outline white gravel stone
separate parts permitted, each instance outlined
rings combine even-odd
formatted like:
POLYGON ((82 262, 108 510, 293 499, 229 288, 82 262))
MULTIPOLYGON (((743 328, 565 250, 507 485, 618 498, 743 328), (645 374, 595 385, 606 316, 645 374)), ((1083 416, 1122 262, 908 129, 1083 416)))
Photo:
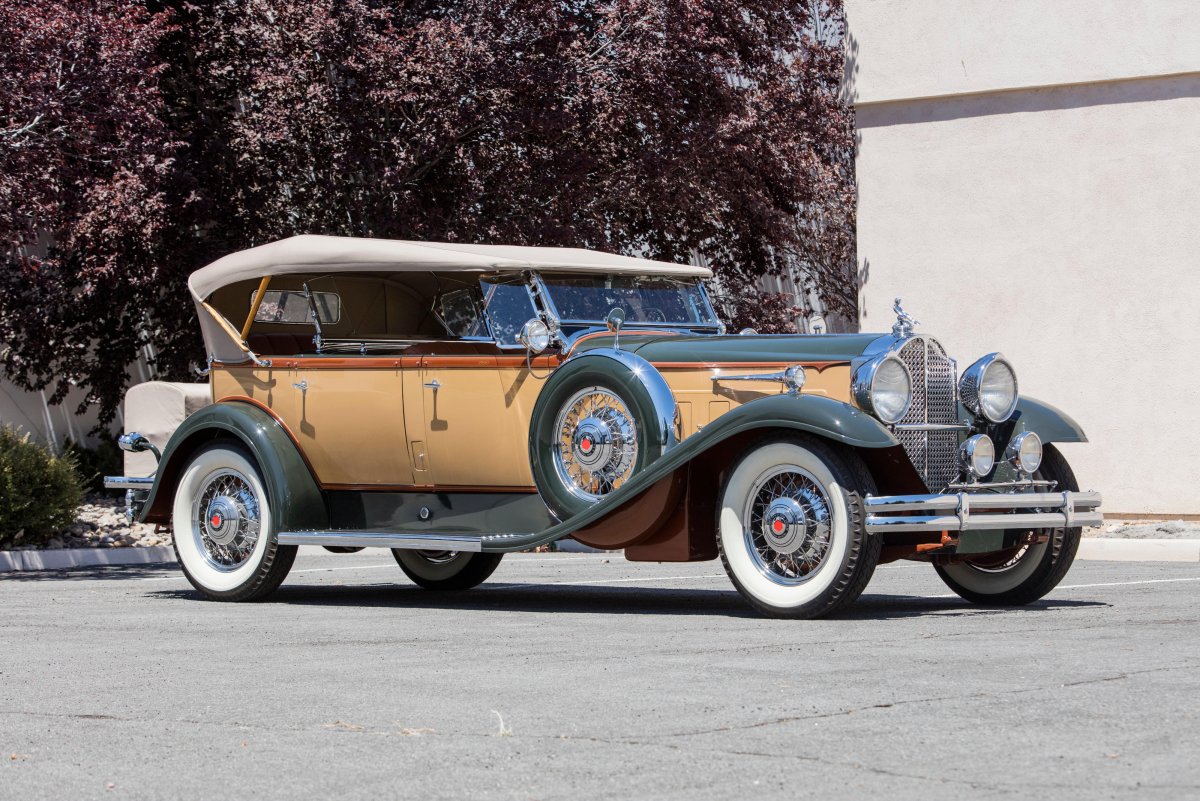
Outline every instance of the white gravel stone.
POLYGON ((1200 539, 1200 521, 1188 521, 1174 520, 1168 521, 1110 520, 1098 528, 1085 529, 1084 533, 1085 537, 1131 539, 1200 539))
MULTIPOLYGON (((84 504, 79 508, 76 521, 48 540, 42 548, 150 547, 171 544, 171 535, 167 532, 156 533, 154 524, 130 524, 126 522, 123 498, 104 495, 93 495, 86 498, 84 504)), ((34 549, 40 546, 27 546, 34 549)))

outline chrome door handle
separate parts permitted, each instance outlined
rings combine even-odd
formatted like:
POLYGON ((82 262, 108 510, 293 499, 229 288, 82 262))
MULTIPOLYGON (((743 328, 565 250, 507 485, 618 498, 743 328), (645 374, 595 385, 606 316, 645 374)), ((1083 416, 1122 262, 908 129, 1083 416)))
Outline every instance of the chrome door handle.
POLYGON ((292 386, 302 392, 306 392, 309 386, 306 379, 302 379, 299 383, 293 383, 292 386))
POLYGON ((436 391, 441 387, 440 383, 436 378, 431 381, 423 384, 424 387, 436 391))

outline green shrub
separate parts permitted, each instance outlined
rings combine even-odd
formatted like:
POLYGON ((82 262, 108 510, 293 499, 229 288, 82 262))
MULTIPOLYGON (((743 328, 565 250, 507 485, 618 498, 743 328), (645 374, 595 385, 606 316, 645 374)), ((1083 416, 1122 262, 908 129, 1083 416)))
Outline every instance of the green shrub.
POLYGON ((83 496, 83 488, 72 454, 55 457, 47 447, 34 441, 13 426, 0 426, 0 547, 29 544, 42 544, 54 534, 73 523, 83 496))
POLYGON ((77 472, 87 492, 103 492, 103 476, 123 475, 123 456, 112 434, 102 435, 96 447, 90 447, 78 444, 68 438, 64 443, 63 453, 71 456, 74 460, 77 472))

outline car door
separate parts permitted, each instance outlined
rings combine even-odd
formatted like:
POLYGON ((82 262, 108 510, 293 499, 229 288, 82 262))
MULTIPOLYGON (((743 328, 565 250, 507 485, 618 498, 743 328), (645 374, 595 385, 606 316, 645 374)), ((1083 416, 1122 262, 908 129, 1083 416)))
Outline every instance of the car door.
POLYGON ((442 352, 422 356, 419 380, 411 380, 405 390, 410 393, 420 392, 424 424, 423 438, 413 450, 414 459, 420 458, 429 485, 479 490, 531 489, 533 483, 528 461, 529 414, 540 383, 526 368, 523 350, 514 350, 521 325, 537 314, 527 287, 520 280, 481 281, 488 310, 488 328, 494 341, 482 346, 468 342, 447 343, 442 352), (497 354, 497 344, 506 349, 497 354))
POLYGON ((290 387, 295 396, 287 423, 322 485, 328 489, 380 489, 411 486, 414 480, 405 427, 403 364, 400 357, 381 358, 360 356, 340 358, 298 358, 290 387))

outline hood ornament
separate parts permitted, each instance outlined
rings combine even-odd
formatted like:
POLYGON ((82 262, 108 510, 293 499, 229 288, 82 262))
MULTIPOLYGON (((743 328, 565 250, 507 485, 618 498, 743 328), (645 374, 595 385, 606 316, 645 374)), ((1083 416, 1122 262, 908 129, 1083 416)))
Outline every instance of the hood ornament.
POLYGON ((921 323, 902 309, 901 298, 896 298, 894 302, 893 309, 897 316, 897 320, 892 329, 892 334, 899 338, 910 338, 913 334, 913 327, 921 323))

